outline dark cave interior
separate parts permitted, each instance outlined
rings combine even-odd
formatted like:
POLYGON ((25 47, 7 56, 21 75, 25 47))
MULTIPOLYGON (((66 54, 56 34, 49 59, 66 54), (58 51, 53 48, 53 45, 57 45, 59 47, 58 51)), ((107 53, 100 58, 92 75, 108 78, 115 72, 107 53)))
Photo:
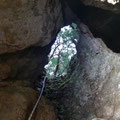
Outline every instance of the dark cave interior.
POLYGON ((109 48, 113 51, 119 53, 120 51, 120 29, 119 31, 120 25, 120 15, 119 13, 115 13, 111 11, 105 10, 100 8, 88 6, 83 5, 80 1, 81 0, 76 0, 76 2, 71 0, 66 0, 70 7, 77 16, 79 18, 80 18, 83 23, 87 25, 95 37, 100 38, 102 38, 105 43, 108 47, 109 48))

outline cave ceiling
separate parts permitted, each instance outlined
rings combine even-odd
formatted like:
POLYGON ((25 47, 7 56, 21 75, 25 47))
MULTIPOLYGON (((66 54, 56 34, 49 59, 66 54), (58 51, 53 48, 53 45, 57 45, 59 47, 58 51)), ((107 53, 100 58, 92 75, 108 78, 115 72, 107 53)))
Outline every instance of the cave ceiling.
POLYGON ((120 52, 120 29, 119 31, 120 25, 120 7, 119 3, 113 5, 109 3, 102 2, 93 0, 75 0, 77 1, 71 0, 66 0, 67 3, 72 10, 83 23, 87 25, 95 37, 102 38, 103 40, 109 48, 115 52, 120 52))

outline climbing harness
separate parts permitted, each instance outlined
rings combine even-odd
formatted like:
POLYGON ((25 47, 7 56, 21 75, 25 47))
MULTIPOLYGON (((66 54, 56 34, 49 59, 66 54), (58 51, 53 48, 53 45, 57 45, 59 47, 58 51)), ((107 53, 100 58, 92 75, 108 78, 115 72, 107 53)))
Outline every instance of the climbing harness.
POLYGON ((31 120, 34 113, 37 107, 43 93, 45 86, 45 82, 47 77, 45 75, 43 82, 43 84, 40 94, 36 103, 34 106, 34 107, 28 119, 29 120, 31 120))

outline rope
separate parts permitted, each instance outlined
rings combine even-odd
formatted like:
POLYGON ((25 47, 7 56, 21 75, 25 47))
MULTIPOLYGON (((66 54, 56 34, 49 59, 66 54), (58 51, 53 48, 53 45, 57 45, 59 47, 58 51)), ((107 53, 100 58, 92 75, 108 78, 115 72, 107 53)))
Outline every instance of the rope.
POLYGON ((45 86, 45 82, 47 77, 45 75, 44 79, 42 89, 39 96, 37 101, 36 104, 35 104, 33 109, 28 119, 29 120, 31 120, 34 113, 37 107, 43 93, 45 86))

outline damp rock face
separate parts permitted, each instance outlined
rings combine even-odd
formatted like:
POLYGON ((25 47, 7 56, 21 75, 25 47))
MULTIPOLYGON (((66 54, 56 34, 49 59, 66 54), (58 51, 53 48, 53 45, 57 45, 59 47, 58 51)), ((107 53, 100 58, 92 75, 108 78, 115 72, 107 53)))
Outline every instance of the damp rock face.
MULTIPOLYGON (((5 83, 0 83, 0 119, 3 120, 24 120, 28 119, 29 116, 37 99, 37 95, 35 91, 31 88, 27 86, 28 84, 20 82, 3 82, 5 83)), ((50 104, 48 100, 47 100, 43 97, 40 101, 36 111, 33 115, 33 116, 32 120, 57 120, 53 107, 50 104)))
POLYGON ((112 52, 113 51, 109 50, 100 38, 94 38, 94 37, 89 30, 87 26, 81 23, 79 24, 80 34, 80 38, 77 47, 77 56, 72 63, 75 67, 76 66, 75 70, 70 73, 67 79, 70 81, 67 87, 62 91, 61 96, 62 96, 60 100, 59 100, 61 107, 61 111, 60 111, 64 120, 68 119, 71 120, 107 120, 111 119, 112 120, 119 120, 120 118, 120 112, 119 114, 120 106, 120 55, 112 52))

